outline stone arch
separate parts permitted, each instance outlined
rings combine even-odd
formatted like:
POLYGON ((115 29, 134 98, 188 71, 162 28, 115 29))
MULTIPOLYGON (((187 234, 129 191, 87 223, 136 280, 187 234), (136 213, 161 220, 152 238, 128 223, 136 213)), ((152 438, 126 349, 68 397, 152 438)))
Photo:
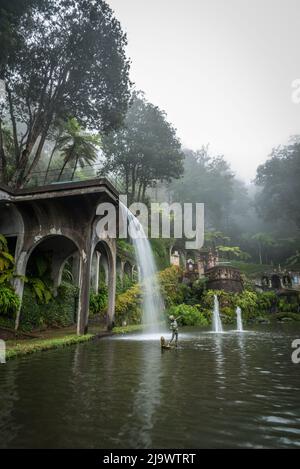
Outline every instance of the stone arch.
MULTIPOLYGON (((18 275, 24 276, 30 272, 34 273, 34 254, 42 253, 49 254, 49 274, 53 282, 54 294, 56 294, 61 281, 63 268, 68 258, 76 253, 79 253, 79 248, 74 240, 64 235, 48 235, 35 239, 28 251, 22 251, 19 256, 16 263, 16 271, 18 275)), ((15 290, 22 300, 24 288, 24 281, 19 278, 15 280, 15 290)), ((15 328, 18 329, 20 320, 21 307, 16 318, 15 328)))

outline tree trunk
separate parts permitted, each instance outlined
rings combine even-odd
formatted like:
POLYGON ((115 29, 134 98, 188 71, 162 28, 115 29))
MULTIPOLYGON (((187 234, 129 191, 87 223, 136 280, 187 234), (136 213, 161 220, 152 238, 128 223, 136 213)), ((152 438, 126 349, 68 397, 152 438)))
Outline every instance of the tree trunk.
POLYGON ((18 141, 16 120, 15 118, 13 105, 11 92, 9 88, 6 86, 7 95, 8 97, 9 109, 11 120, 13 132, 14 148, 15 156, 15 160, 16 166, 19 164, 20 152, 18 141))
POLYGON ((31 134, 27 141, 26 147, 23 151, 20 159, 13 178, 13 185, 17 187, 21 185, 24 177, 24 175, 28 161, 29 157, 39 135, 31 134))
POLYGON ((128 195, 129 189, 129 172, 126 168, 125 173, 125 187, 126 195, 128 195))
POLYGON ((260 264, 261 266, 263 262, 262 261, 262 255, 261 244, 260 243, 258 244, 259 248, 259 258, 260 264))
POLYGON ((60 172, 58 179, 59 182, 61 178, 61 177, 66 166, 68 162, 68 160, 65 160, 65 161, 60 172))
POLYGON ((141 198, 142 187, 143 183, 141 181, 139 184, 137 199, 138 202, 140 202, 141 198))
POLYGON ((131 202, 133 202, 135 198, 136 185, 136 181, 135 168, 133 168, 132 171, 132 189, 131 198, 131 202))
POLYGON ((142 199, 143 203, 145 200, 145 195, 147 187, 147 183, 145 181, 143 184, 142 199))
POLYGON ((77 156, 75 164, 71 178, 72 182, 73 181, 76 171, 78 163, 78 158, 77 156))
POLYGON ((44 182, 44 184, 45 186, 48 178, 48 174, 52 163, 52 160, 56 151, 57 147, 56 149, 56 144, 55 144, 50 156, 47 168, 45 175, 44 182))
POLYGON ((7 183, 7 162, 5 153, 4 148, 4 144, 2 130, 2 121, 0 118, 0 181, 5 184, 7 183))
POLYGON ((49 128, 50 124, 50 123, 49 119, 42 133, 38 147, 32 163, 27 173, 24 178, 24 179, 23 183, 21 180, 20 185, 20 187, 24 186, 27 182, 29 182, 31 175, 33 171, 37 165, 40 159, 43 148, 45 143, 49 128))

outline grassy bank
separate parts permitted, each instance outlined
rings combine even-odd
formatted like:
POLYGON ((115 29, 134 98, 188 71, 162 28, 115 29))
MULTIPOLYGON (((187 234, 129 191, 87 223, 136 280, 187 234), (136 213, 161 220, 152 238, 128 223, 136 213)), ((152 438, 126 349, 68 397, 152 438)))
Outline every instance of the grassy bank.
MULTIPOLYGON (((7 350, 6 351, 6 359, 9 360, 38 352, 51 350, 89 341, 98 336, 102 336, 111 335, 105 331, 99 331, 99 328, 94 330, 91 326, 91 333, 81 336, 77 336, 73 328, 71 329, 50 330, 42 332, 44 337, 23 339, 23 338, 7 340, 6 343, 7 350)), ((143 330, 143 325, 130 325, 123 327, 115 327, 112 332, 115 334, 124 334, 143 330)))
POLYGON ((60 348, 79 343, 87 342, 95 337, 95 334, 89 334, 82 336, 78 336, 74 334, 61 337, 52 338, 44 339, 37 339, 19 340, 21 341, 13 340, 7 341, 6 346, 7 344, 6 358, 7 360, 41 351, 45 351, 60 348))

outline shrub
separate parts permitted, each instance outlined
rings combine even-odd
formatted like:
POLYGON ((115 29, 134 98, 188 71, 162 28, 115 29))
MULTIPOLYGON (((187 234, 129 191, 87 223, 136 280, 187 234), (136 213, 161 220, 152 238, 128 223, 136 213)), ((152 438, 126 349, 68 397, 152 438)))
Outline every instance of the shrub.
POLYGON ((236 307, 238 306, 242 309, 243 319, 245 321, 255 321, 260 319, 263 313, 270 312, 271 308, 276 300, 276 295, 272 292, 268 292, 258 293, 251 290, 245 290, 240 293, 235 293, 225 292, 221 290, 219 291, 209 290, 203 294, 203 305, 204 311, 211 310, 213 309, 214 299, 213 300, 214 294, 218 296, 220 307, 220 311, 224 324, 230 324, 235 322, 236 318, 236 307))
POLYGON ((284 298, 281 298, 278 303, 279 312, 290 312, 297 313, 298 309, 298 304, 296 303, 291 303, 287 302, 284 298))
POLYGON ((221 315, 222 323, 225 324, 234 324, 236 321, 236 315, 235 308, 228 307, 224 307, 221 311, 221 315))
POLYGON ((119 275, 117 277, 116 286, 116 290, 117 294, 119 294, 123 293, 133 286, 136 282, 127 274, 125 273, 123 274, 123 278, 122 282, 121 279, 119 275))
POLYGON ((168 312, 168 316, 170 313, 176 317, 180 316, 180 324, 187 326, 208 326, 209 322, 205 315, 195 306, 183 304, 179 305, 171 307, 168 312))
POLYGON ((180 268, 176 266, 172 266, 158 273, 158 280, 161 287, 161 291, 167 308, 175 304, 183 304, 184 298, 186 287, 185 285, 181 284, 182 272, 180 268))
POLYGON ((54 327, 62 327, 72 325, 76 320, 76 315, 78 292, 77 288, 67 283, 62 283, 58 289, 58 295, 50 300, 47 304, 38 304, 35 299, 31 289, 26 286, 24 293, 20 319, 20 325, 23 330, 31 330, 35 328, 54 327))
POLYGON ((20 306, 20 299, 18 295, 9 287, 1 286, 0 289, 0 315, 9 316, 14 316, 18 310, 20 306))
POLYGON ((49 287, 48 286, 42 279, 38 278, 30 277, 32 278, 27 278, 26 281, 30 289, 34 299, 40 304, 48 304, 51 299, 53 299, 53 295, 49 287))
POLYGON ((169 256, 171 240, 170 239, 166 239, 160 238, 156 239, 154 238, 150 240, 152 250, 155 260, 156 264, 159 270, 162 269, 167 269, 170 264, 170 254, 169 256))
POLYGON ((108 302, 108 291, 107 287, 105 283, 101 283, 103 284, 100 284, 100 290, 98 294, 92 292, 90 296, 90 314, 93 315, 105 312, 107 308, 108 302))
POLYGON ((129 324, 137 324, 141 323, 142 313, 141 305, 142 301, 142 296, 140 286, 136 284, 125 292, 117 296, 115 310, 115 319, 116 325, 122 325, 123 321, 125 321, 129 324))
POLYGON ((275 293, 271 291, 269 292, 262 292, 257 294, 258 298, 258 305, 259 309, 266 312, 270 312, 272 307, 277 304, 278 299, 275 293))
POLYGON ((255 292, 244 290, 243 292, 236 295, 235 296, 235 306, 239 306, 242 310, 243 311, 251 312, 251 313, 255 312, 259 310, 258 298, 258 294, 255 292))

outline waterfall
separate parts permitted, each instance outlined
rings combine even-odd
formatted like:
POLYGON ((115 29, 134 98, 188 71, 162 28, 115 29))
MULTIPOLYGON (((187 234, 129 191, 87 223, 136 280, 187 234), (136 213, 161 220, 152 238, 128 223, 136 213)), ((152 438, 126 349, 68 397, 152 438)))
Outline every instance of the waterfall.
POLYGON ((242 315, 241 308, 239 307, 236 308, 237 322, 237 331, 242 332, 243 332, 242 315))
POLYGON ((219 303, 217 295, 214 295, 214 300, 213 319, 213 331, 219 333, 223 332, 223 329, 219 311, 219 303))
POLYGON ((155 329, 155 328, 161 319, 161 314, 164 309, 164 303, 160 291, 157 275, 157 270, 150 243, 145 234, 143 227, 139 221, 125 205, 121 201, 120 203, 124 225, 127 226, 127 219, 129 223, 129 234, 132 240, 138 265, 139 281, 141 285, 143 294, 143 323, 150 325, 155 329))

